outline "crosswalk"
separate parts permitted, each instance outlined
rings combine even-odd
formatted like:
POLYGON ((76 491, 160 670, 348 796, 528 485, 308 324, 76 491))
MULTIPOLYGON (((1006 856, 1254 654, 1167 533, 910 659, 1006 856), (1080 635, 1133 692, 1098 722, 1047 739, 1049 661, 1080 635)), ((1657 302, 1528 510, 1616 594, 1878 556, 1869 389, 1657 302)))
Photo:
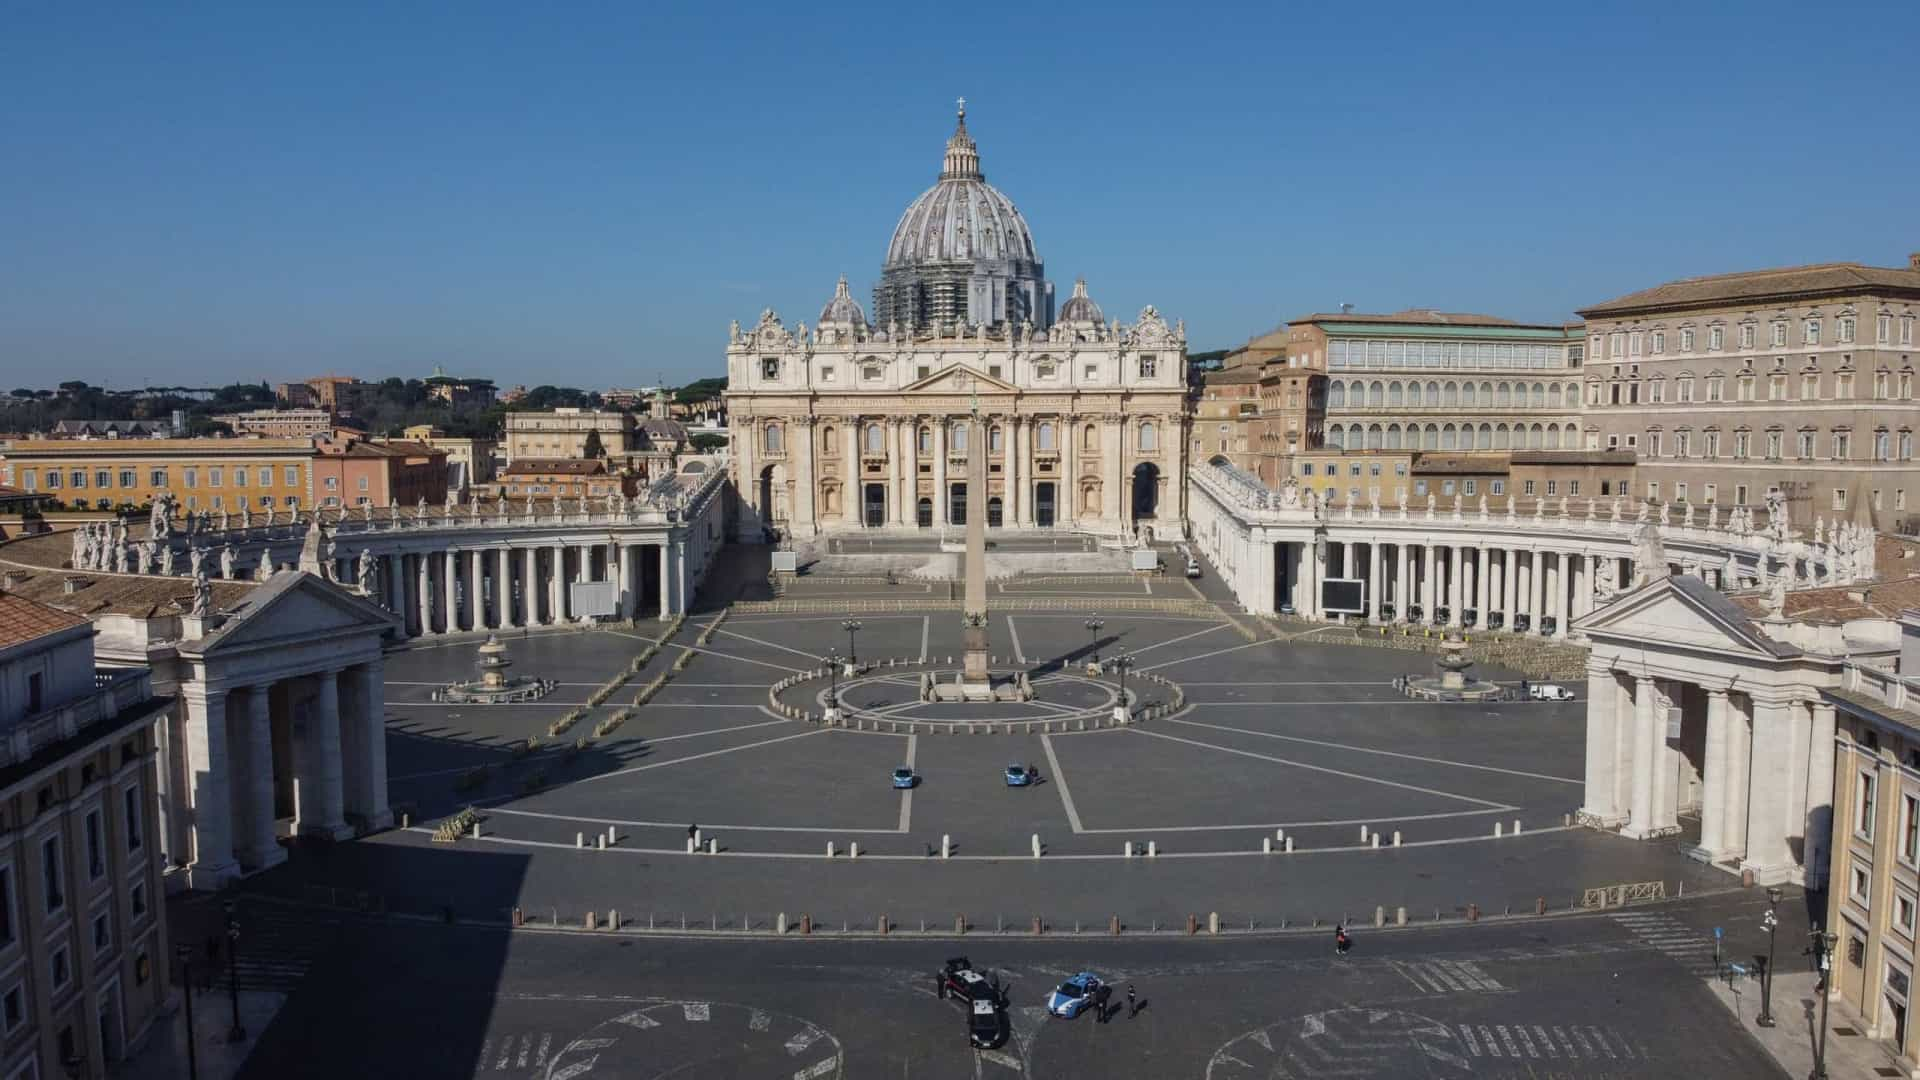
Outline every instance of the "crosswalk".
POLYGON ((1626 1061, 1646 1060, 1648 1055, 1643 1045, 1614 1029, 1590 1025, 1459 1024, 1455 1026, 1460 1041, 1471 1057, 1525 1060, 1557 1060, 1626 1061))
POLYGON ((1637 939, 1673 959, 1690 973, 1698 977, 1712 979, 1716 974, 1713 944, 1706 935, 1683 924, 1667 913, 1656 911, 1627 912, 1614 913, 1611 918, 1629 930, 1637 939))
POLYGON ((1423 992, 1434 994, 1505 992, 1508 988, 1486 973, 1476 962, 1433 959, 1420 962, 1395 961, 1393 965, 1405 979, 1423 992))
POLYGON ((221 940, 222 952, 215 978, 215 987, 225 990, 237 979, 239 989, 291 993, 318 957, 338 942, 343 921, 336 912, 263 903, 243 904, 235 918, 240 930, 236 955, 230 959, 224 950, 233 946, 224 935, 221 940))
POLYGON ((564 1049, 567 1044, 550 1031, 520 1031, 489 1035, 483 1043, 476 1065, 476 1076, 491 1074, 512 1073, 523 1075, 544 1073, 556 1049, 564 1049))

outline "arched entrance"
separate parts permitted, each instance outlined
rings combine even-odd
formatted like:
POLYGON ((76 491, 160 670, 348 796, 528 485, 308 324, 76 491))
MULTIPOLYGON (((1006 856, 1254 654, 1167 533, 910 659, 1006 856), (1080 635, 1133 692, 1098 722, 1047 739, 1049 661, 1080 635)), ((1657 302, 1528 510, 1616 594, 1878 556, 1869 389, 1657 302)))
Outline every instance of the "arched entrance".
POLYGON ((886 515, 886 493, 884 484, 876 483, 863 484, 864 493, 863 504, 863 522, 866 527, 875 528, 884 526, 886 515))
POLYGON ((967 486, 965 482, 951 483, 949 490, 949 523, 956 526, 964 526, 967 522, 967 486))
POLYGON ((1000 528, 1003 524, 1003 503, 1001 497, 993 496, 988 499, 987 512, 987 525, 991 528, 1000 528))
POLYGON ((1159 467, 1149 462, 1142 462, 1133 469, 1132 498, 1132 517, 1137 520, 1155 518, 1157 506, 1159 478, 1159 467))
POLYGON ((933 521, 932 499, 924 497, 917 499, 916 510, 916 525, 921 528, 931 528, 933 521))
POLYGON ((1055 494, 1056 488, 1053 482, 1040 482, 1035 485, 1035 520, 1037 527, 1050 528, 1055 525, 1056 515, 1055 494))

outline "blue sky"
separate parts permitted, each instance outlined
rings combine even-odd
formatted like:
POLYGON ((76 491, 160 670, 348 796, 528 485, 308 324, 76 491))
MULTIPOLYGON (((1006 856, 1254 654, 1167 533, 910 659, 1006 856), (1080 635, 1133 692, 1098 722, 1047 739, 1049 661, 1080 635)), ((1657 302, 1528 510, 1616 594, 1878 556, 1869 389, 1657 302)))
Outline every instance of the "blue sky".
POLYGON ((0 383, 47 385, 68 377, 115 385, 447 371, 527 384, 620 385, 718 375, 728 319, 750 322, 764 306, 811 322, 844 272, 865 304, 894 222, 934 179, 957 95, 965 95, 987 176, 1022 208, 1063 297, 1081 275, 1110 315, 1130 319, 1147 302, 1186 322, 1194 349, 1231 345, 1297 314, 1350 302, 1367 311, 1422 305, 1541 320, 1672 277, 1832 259, 1899 265, 1920 246, 1920 151, 1911 63, 1920 3, 1864 3, 1826 11, 1772 4, 1538 5, 1031 5, 999 9, 905 5, 423 4, 233 5, 11 4, 0 20, 0 383))

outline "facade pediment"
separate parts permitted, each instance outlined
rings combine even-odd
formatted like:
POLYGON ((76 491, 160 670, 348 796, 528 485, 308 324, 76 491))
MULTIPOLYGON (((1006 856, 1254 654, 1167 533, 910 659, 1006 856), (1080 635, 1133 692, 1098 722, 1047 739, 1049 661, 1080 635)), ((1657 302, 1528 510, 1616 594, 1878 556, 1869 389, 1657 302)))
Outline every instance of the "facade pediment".
POLYGON ((1793 656, 1799 651, 1765 636, 1732 602, 1696 578, 1680 576, 1659 579, 1627 594, 1577 622, 1574 628, 1596 641, 1643 642, 1664 648, 1681 647, 1769 660, 1793 656))
POLYGON ((215 630, 182 648, 182 653, 209 657, 313 639, 334 640, 357 633, 383 635, 392 625, 392 616, 379 606, 306 572, 283 571, 263 587, 249 594, 246 604, 215 630))
POLYGON ((983 372, 966 364, 956 364, 902 387, 901 393, 931 394, 982 393, 1015 393, 1018 389, 1012 384, 983 372))

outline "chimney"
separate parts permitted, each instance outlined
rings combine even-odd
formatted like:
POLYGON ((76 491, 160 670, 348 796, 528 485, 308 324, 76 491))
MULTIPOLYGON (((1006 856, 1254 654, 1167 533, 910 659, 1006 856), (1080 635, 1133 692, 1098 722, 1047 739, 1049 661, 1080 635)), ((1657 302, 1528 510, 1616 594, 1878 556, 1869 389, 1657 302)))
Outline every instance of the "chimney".
POLYGON ((1910 253, 1909 259, 1910 269, 1916 270, 1920 270, 1920 252, 1910 253))
POLYGON ((0 580, 0 587, 7 591, 17 590, 26 580, 25 574, 15 570, 8 570, 0 580))

